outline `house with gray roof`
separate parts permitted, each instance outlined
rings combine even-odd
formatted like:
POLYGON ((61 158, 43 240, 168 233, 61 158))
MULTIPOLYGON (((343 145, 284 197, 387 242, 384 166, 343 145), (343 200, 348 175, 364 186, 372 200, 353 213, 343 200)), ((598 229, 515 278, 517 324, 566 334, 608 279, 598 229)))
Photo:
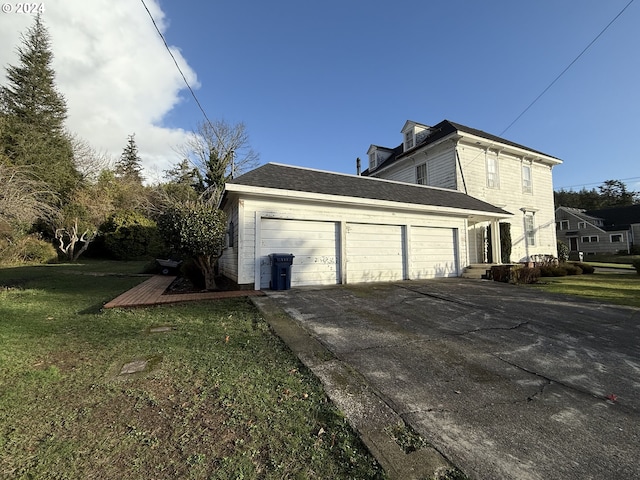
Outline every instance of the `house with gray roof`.
POLYGON ((552 178, 552 168, 563 163, 560 159, 501 137, 447 120, 431 126, 408 120, 400 130, 402 143, 394 148, 372 145, 368 149, 368 166, 361 175, 408 183, 439 187, 459 191, 508 211, 512 216, 502 220, 500 229, 491 228, 491 223, 485 220, 469 221, 467 232, 470 263, 495 262, 526 262, 538 255, 557 255, 552 178), (503 253, 491 250, 496 244, 493 240, 501 232, 511 238, 511 257, 505 259, 503 253))
POLYGON ((458 276, 469 263, 470 245, 468 234, 470 224, 485 223, 498 229, 498 223, 512 217, 511 213, 500 207, 457 190, 382 179, 366 176, 336 173, 272 163, 268 163, 227 183, 220 206, 228 215, 228 242, 219 261, 219 271, 243 288, 258 289, 270 288, 272 268, 270 253, 285 253, 294 255, 291 277, 291 286, 340 284, 458 276))

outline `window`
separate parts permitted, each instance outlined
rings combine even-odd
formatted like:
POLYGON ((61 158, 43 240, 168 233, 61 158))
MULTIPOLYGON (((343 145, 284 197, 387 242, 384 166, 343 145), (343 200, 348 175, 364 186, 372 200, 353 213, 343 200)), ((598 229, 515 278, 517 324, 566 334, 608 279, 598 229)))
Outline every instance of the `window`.
POLYGON ((569 230, 570 228, 569 220, 561 220, 559 223, 559 230, 569 230))
POLYGON ((586 229, 587 227, 587 222, 581 221, 583 222, 578 222, 578 229, 586 229))
POLYGON ((229 224, 228 229, 227 236, 228 234, 228 243, 227 243, 230 248, 234 247, 234 224, 232 220, 229 224))
POLYGON ((416 168, 416 182, 417 184, 426 185, 427 183, 427 168, 426 163, 425 163, 418 165, 416 168))
POLYGON ((624 239, 622 234, 611 234, 610 237, 610 242, 613 243, 618 243, 623 242, 624 239))
POLYGON ((597 235, 592 235, 594 236, 583 236, 581 240, 582 240, 582 243, 596 243, 600 240, 599 239, 597 235))
POLYGON ((376 163, 377 157, 376 159, 377 154, 378 153, 374 151, 369 154, 369 170, 371 171, 377 167, 377 161, 376 163))
POLYGON ((497 157, 487 156, 486 159, 487 186, 487 187, 492 188, 499 188, 498 173, 498 161, 497 157))
POLYGON ((534 215, 531 213, 526 213, 524 218, 525 226, 525 232, 527 244, 529 246, 535 246, 536 244, 535 232, 534 215))
POLYGON ((414 138, 413 129, 409 131, 405 132, 405 151, 410 149, 414 147, 414 138))
POLYGON ((522 173, 523 193, 532 193, 532 174, 531 165, 522 165, 522 173))

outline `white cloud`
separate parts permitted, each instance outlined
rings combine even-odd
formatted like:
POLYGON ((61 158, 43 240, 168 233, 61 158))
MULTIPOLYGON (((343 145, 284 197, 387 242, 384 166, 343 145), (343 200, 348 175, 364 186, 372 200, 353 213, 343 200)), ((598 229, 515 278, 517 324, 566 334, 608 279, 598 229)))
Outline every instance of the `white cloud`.
MULTIPOLYGON (((45 11, 42 17, 51 37, 57 87, 66 98, 68 109, 67 127, 100 151, 104 151, 118 157, 126 144, 128 135, 134 132, 147 178, 152 181, 160 172, 176 162, 177 156, 173 148, 183 143, 186 133, 182 130, 162 127, 162 119, 180 100, 180 92, 187 88, 141 2, 118 0, 60 0, 44 2, 45 11)), ((21 35, 33 22, 33 16, 15 13, 0 13, 0 65, 17 64, 15 49, 21 42, 21 35)), ((170 48, 191 86, 197 87, 197 77, 175 46, 170 48)), ((156 0, 145 1, 163 34, 166 27, 163 13, 156 0)))

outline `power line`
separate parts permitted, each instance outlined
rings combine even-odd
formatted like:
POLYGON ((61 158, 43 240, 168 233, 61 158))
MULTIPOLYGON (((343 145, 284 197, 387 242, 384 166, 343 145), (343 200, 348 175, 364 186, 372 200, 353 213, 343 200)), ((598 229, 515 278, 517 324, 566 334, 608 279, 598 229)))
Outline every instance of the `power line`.
POLYGON ((183 80, 203 115, 210 126, 213 123, 211 122, 189 83, 186 78, 175 57, 171 51, 169 47, 165 38, 161 32, 155 20, 149 10, 144 0, 141 1, 151 20, 158 34, 162 40, 177 69, 181 75, 183 80))
MULTIPOLYGON (((578 187, 583 187, 595 185, 601 185, 605 183, 605 181, 600 181, 602 182, 585 183, 568 186, 557 187, 558 190, 575 188, 578 187)), ((640 180, 640 177, 631 177, 629 178, 620 179, 618 180, 622 182, 627 181, 640 180)))
POLYGON ((603 28, 600 32, 574 59, 535 99, 498 135, 501 136, 505 133, 544 95, 586 52, 605 32, 626 10, 635 0, 630 0, 626 6, 603 28))

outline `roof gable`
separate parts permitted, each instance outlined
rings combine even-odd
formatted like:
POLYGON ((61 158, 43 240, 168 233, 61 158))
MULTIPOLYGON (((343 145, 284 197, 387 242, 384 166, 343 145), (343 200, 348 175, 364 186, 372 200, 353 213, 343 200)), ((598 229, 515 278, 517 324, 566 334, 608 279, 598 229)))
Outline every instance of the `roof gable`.
POLYGON ((424 205, 481 212, 504 217, 512 215, 502 209, 458 191, 379 179, 310 169, 272 163, 268 163, 249 172, 227 183, 227 191, 233 191, 235 185, 329 195, 336 196, 385 201, 416 205, 424 205))

